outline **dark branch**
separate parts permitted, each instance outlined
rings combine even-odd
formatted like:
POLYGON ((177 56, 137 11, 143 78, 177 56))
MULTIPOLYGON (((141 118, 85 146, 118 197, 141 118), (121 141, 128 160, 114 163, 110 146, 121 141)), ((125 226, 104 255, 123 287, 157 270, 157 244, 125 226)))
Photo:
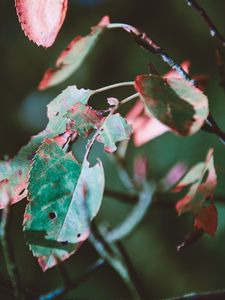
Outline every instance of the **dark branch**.
POLYGON ((117 241, 116 244, 120 253, 123 258, 125 264, 132 280, 134 283, 137 290, 139 294, 141 299, 148 299, 145 289, 134 266, 127 252, 124 247, 120 241, 117 241))
POLYGON ((39 300, 53 300, 62 299, 62 297, 70 291, 76 288, 87 280, 95 273, 97 269, 102 266, 105 262, 103 258, 100 258, 92 264, 81 276, 74 280, 69 282, 67 282, 67 284, 65 287, 59 288, 47 294, 43 295, 39 297, 39 300))
POLYGON ((224 300, 225 298, 225 290, 220 290, 222 291, 213 291, 202 293, 193 293, 181 296, 180 297, 170 298, 167 300, 213 300, 224 300))
POLYGON ((210 33, 212 37, 216 37, 222 44, 225 48, 225 39, 214 24, 213 22, 206 12, 203 7, 200 6, 196 0, 186 0, 186 1, 188 5, 193 7, 203 19, 207 24, 210 30, 210 33))
MULTIPOLYGON (((192 79, 189 76, 182 67, 178 64, 165 52, 163 50, 158 44, 147 36, 146 33, 141 32, 140 30, 130 25, 126 24, 122 24, 121 27, 122 28, 126 31, 133 35, 138 45, 139 45, 146 50, 160 56, 163 61, 165 62, 173 69, 183 78, 192 84, 192 85, 197 86, 197 83, 192 79)), ((225 144, 225 134, 219 127, 213 117, 211 113, 209 113, 209 115, 202 129, 205 131, 212 133, 218 136, 222 143, 225 144)))
POLYGON ((19 275, 14 256, 13 250, 13 246, 11 245, 11 241, 8 234, 10 217, 10 205, 8 205, 2 210, 0 229, 0 235, 3 253, 4 258, 11 285, 13 293, 15 298, 24 299, 24 296, 21 290, 19 275))
POLYGON ((109 190, 106 189, 104 192, 104 195, 107 197, 114 198, 120 200, 122 202, 129 204, 134 204, 138 202, 138 196, 136 195, 130 195, 125 193, 109 190))
POLYGON ((216 52, 216 62, 218 69, 220 77, 220 83, 221 87, 225 90, 225 66, 223 60, 222 55, 219 49, 217 49, 216 52))

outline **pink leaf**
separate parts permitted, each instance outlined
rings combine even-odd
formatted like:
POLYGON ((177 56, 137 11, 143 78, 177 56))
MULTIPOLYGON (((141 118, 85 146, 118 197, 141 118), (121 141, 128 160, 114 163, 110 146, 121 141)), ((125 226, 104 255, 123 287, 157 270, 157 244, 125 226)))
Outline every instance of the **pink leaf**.
POLYGON ((62 25, 64 21, 67 10, 68 0, 15 0, 15 3, 18 17, 22 28, 25 34, 31 41, 35 42, 38 46, 49 47, 53 44, 62 25))
POLYGON ((131 110, 126 116, 127 121, 133 126, 133 137, 135 146, 140 146, 159 136, 168 131, 169 131, 169 128, 160 122, 154 117, 146 113, 143 105, 140 101, 135 104, 131 110))

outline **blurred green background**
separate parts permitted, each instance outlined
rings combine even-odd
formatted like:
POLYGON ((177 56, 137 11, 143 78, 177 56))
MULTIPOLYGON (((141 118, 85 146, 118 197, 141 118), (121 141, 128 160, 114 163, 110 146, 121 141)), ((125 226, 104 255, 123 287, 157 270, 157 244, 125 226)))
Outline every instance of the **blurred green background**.
MULTIPOLYGON (((47 121, 46 114, 46 104, 70 84, 75 84, 80 88, 97 88, 116 82, 133 80, 136 75, 147 72, 149 62, 153 63, 162 75, 169 69, 160 59, 140 49, 126 33, 116 30, 106 33, 81 68, 66 82, 56 87, 40 93, 36 88, 46 68, 52 65, 59 53, 75 35, 88 33, 90 26, 97 24, 103 15, 108 14, 113 22, 125 22, 136 26, 146 32, 155 40, 179 63, 187 59, 191 60, 191 74, 207 74, 210 78, 206 93, 209 97, 210 109, 221 127, 225 130, 225 94, 219 83, 220 81, 215 61, 215 50, 218 45, 210 36, 208 28, 194 10, 187 6, 185 0, 135 0, 69 1, 69 10, 63 27, 53 47, 46 50, 31 43, 25 37, 19 25, 13 1, 2 0, 0 4, 0 47, 1 67, 0 78, 1 102, 0 151, 1 159, 6 155, 12 156, 35 134, 44 128, 47 121)), ((225 288, 225 204, 219 204, 219 224, 218 231, 214 239, 205 235, 197 244, 180 253, 175 248, 192 226, 192 216, 177 217, 175 210, 166 206, 152 207, 134 235, 123 242, 144 286, 149 299, 162 299, 191 292, 198 292, 225 288)), ((134 157, 139 154, 147 155, 149 163, 149 177, 156 179, 161 178, 177 161, 182 161, 190 166, 199 161, 203 161, 209 147, 215 148, 215 161, 218 177, 217 195, 225 195, 224 177, 225 173, 225 148, 217 138, 204 132, 200 132, 191 138, 180 138, 168 133, 137 149, 130 143, 126 159, 132 172, 134 157)), ((25 243, 22 231, 22 222, 25 200, 12 207, 11 236, 23 287, 28 287, 40 294, 53 289, 62 283, 57 269, 52 269, 43 274, 25 243)), ((88 299, 130 299, 130 295, 118 276, 109 266, 104 266, 96 272, 93 277, 63 299, 83 298, 88 299)), ((63 264, 73 279, 98 257, 87 241, 77 253, 63 264)), ((113 226, 122 220, 132 207, 105 196, 97 222, 108 220, 113 226)), ((198 2, 204 6, 224 35, 224 20, 225 0, 203 0, 198 2)), ((102 153, 102 149, 99 145, 95 150, 104 162, 108 189, 124 191, 112 162, 102 153)), ((131 92, 125 88, 108 93, 107 96, 125 97, 131 92)), ((0 263, 1 277, 8 279, 2 257, 0 263)), ((0 290, 0 299, 10 299, 9 295, 0 290)), ((106 99, 101 96, 94 100, 100 103, 106 99)), ((82 150, 81 144, 75 152, 82 150)))

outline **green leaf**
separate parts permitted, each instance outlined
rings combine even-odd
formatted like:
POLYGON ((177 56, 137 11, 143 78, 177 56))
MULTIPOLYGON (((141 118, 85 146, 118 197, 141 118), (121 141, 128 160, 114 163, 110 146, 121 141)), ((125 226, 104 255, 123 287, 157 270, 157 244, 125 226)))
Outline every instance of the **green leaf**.
POLYGON ((115 143, 129 138, 132 132, 132 126, 128 124, 126 120, 119 114, 117 113, 106 118, 101 131, 97 139, 99 143, 100 142, 104 144, 104 148, 106 152, 112 153, 112 152, 116 151, 117 148, 115 143))
POLYGON ((56 139, 46 139, 39 149, 34 159, 30 173, 30 177, 28 187, 28 197, 29 203, 27 206, 24 218, 24 229, 29 246, 44 271, 56 265, 59 261, 63 261, 73 254, 86 239, 89 235, 90 230, 90 226, 89 222, 95 217, 100 207, 103 195, 104 185, 104 173, 102 165, 100 161, 93 167, 89 167, 89 163, 85 160, 82 165, 79 165, 71 153, 66 154, 63 148, 56 139))
POLYGON ((109 16, 104 16, 98 25, 92 27, 90 34, 84 37, 78 36, 70 42, 70 43, 66 48, 60 55, 57 60, 55 64, 55 68, 51 68, 46 71, 39 85, 39 90, 43 90, 52 86, 54 86, 62 82, 67 79, 70 75, 76 71, 83 62, 96 43, 99 37, 103 32, 106 27, 109 23, 109 16))
POLYGON ((215 170, 214 165, 213 155, 213 151, 214 150, 210 149, 205 162, 198 163, 197 165, 191 168, 183 178, 176 186, 173 190, 174 192, 178 192, 183 194, 181 200, 177 201, 176 208, 179 215, 183 214, 185 212, 191 211, 195 214, 199 212, 199 211, 204 205, 206 198, 212 197, 214 191, 217 183, 217 179, 215 170))
POLYGON ((102 118, 97 111, 90 107, 79 102, 69 110, 64 116, 65 117, 69 119, 70 121, 71 122, 67 123, 67 127, 68 129, 73 131, 77 131, 79 135, 86 137, 88 137, 88 136, 92 130, 98 128, 100 125, 102 118))
POLYGON ((46 129, 37 135, 33 137, 27 145, 23 147, 13 159, 6 161, 0 161, 0 209, 6 206, 8 201, 8 197, 10 198, 11 204, 18 202, 26 196, 26 189, 29 169, 33 157, 38 148, 46 137, 54 137, 66 131, 66 127, 67 119, 63 117, 67 111, 73 107, 76 103, 80 102, 86 104, 92 93, 92 91, 83 89, 79 90, 74 85, 67 88, 48 105, 48 114, 49 122, 46 129))
POLYGON ((192 85, 187 81, 181 78, 165 78, 155 75, 141 75, 136 78, 135 85, 136 90, 140 93, 141 98, 150 114, 154 115, 159 121, 166 125, 176 133, 185 136, 194 134, 201 128, 208 115, 208 99, 200 90, 192 85))

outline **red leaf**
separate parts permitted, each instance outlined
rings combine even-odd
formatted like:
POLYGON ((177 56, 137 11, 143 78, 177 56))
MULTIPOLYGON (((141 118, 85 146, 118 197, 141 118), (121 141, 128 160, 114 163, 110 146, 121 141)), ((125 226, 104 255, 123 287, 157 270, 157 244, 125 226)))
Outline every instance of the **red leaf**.
POLYGON ((203 207, 196 215, 194 221, 194 226, 195 228, 200 229, 212 236, 214 236, 217 228, 218 220, 218 215, 216 207, 213 203, 209 205, 211 206, 205 207, 203 207))
POLYGON ((214 150, 210 149, 205 162, 198 163, 196 166, 192 167, 173 190, 173 192, 181 192, 186 190, 186 194, 182 198, 182 199, 178 201, 176 205, 176 209, 179 215, 180 215, 186 212, 191 211, 196 214, 203 208, 204 204, 206 198, 212 197, 214 191, 217 183, 217 178, 214 166, 213 155, 213 151, 214 150))
POLYGON ((64 21, 67 10, 68 4, 68 0, 15 0, 15 3, 18 17, 22 28, 26 36, 31 40, 37 44, 38 46, 49 47, 53 44, 60 29, 64 21))

